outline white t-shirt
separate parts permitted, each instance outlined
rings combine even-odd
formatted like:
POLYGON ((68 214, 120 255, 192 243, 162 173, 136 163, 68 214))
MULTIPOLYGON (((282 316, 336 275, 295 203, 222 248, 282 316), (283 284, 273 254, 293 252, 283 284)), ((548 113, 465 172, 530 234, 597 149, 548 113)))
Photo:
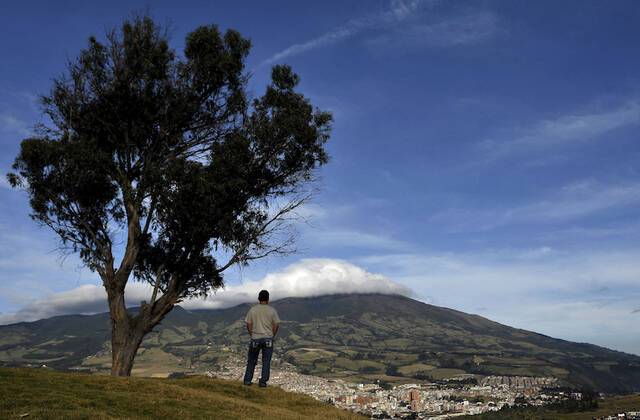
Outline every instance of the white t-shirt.
POLYGON ((275 309, 267 304, 257 304, 250 309, 245 318, 245 322, 252 324, 252 339, 269 338, 273 338, 273 325, 276 325, 280 323, 280 319, 275 309))

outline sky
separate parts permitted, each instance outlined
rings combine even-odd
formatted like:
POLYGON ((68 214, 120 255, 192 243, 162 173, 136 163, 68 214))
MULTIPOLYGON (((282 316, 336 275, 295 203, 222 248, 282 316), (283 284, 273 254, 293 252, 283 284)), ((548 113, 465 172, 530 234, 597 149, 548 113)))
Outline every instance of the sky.
MULTIPOLYGON (((186 33, 205 23, 238 30, 254 44, 247 62, 252 94, 263 93, 273 64, 289 63, 301 77, 300 89, 318 108, 331 111, 335 119, 332 137, 327 146, 332 159, 319 173, 319 189, 312 203, 301 210, 305 222, 297 225, 299 253, 283 258, 270 258, 227 274, 227 288, 206 300, 184 302, 188 308, 223 307, 254 299, 260 287, 271 288, 274 298, 363 291, 404 294, 425 302, 476 314, 513 326, 573 341, 588 342, 640 355, 640 243, 640 158, 640 2, 630 1, 529 1, 345 0, 316 2, 130 1, 3 2, 0 11, 0 172, 8 172, 23 140, 42 119, 37 99, 94 34, 99 37, 136 11, 148 10, 158 22, 169 25, 172 46, 181 52, 186 33)), ((0 178, 0 324, 67 313, 89 313, 106 309, 99 280, 72 255, 60 256, 53 233, 31 221, 26 193, 10 189, 4 177, 0 178)), ((128 303, 134 305, 150 293, 143 284, 130 285, 128 303)))

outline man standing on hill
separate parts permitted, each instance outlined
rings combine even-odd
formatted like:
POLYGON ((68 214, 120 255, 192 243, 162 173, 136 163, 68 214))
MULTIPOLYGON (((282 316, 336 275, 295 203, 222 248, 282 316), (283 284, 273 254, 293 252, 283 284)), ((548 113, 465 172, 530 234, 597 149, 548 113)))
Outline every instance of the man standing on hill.
POLYGON ((247 328, 251 339, 249 345, 247 365, 244 380, 244 385, 251 385, 255 367, 257 363, 259 351, 262 351, 262 370, 259 382, 259 387, 266 387, 270 376, 270 366, 273 350, 273 340, 279 328, 280 319, 275 309, 268 305, 269 301, 269 292, 266 290, 261 290, 258 297, 259 304, 252 307, 247 314, 245 320, 247 328))

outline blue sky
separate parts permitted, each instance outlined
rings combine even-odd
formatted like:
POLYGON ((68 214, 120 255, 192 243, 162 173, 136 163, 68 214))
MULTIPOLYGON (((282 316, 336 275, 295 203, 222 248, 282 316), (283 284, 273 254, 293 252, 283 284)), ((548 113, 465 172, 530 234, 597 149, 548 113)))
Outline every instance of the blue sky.
MULTIPOLYGON (((317 105, 334 113, 335 127, 328 148, 333 159, 321 172, 320 190, 313 203, 302 210, 309 222, 298 226, 300 253, 286 258, 265 260, 227 277, 230 287, 324 267, 365 279, 382 277, 411 290, 416 299, 485 316, 503 323, 575 341, 583 341, 640 354, 640 339, 636 326, 640 321, 640 218, 640 146, 637 142, 640 124, 640 3, 632 1, 382 1, 316 2, 66 2, 62 5, 28 1, 0 5, 0 172, 7 173, 21 141, 40 120, 36 96, 49 90, 52 77, 63 73, 67 59, 75 57, 91 34, 101 36, 133 11, 148 9, 159 22, 170 22, 173 46, 180 51, 186 33, 202 23, 237 29, 254 43, 247 65, 252 74, 251 89, 257 95, 265 88, 272 63, 289 63, 302 77, 301 89, 317 105)), ((25 194, 11 189, 0 179, 0 311, 6 319, 77 292, 76 297, 98 282, 96 276, 80 266, 75 256, 60 259, 53 234, 31 222, 25 194)), ((322 283, 323 276, 308 275, 305 281, 322 283)))

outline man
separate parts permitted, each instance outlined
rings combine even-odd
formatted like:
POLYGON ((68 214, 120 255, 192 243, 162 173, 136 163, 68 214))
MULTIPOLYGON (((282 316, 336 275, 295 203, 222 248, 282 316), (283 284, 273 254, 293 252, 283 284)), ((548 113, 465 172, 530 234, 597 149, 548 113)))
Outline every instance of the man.
POLYGON ((275 309, 268 305, 269 301, 269 292, 266 290, 261 290, 258 297, 259 304, 252 307, 247 314, 245 320, 250 339, 248 354, 247 366, 244 378, 244 385, 251 385, 255 367, 258 359, 258 355, 262 350, 262 370, 259 382, 259 387, 266 387, 270 374, 270 366, 273 350, 273 340, 279 328, 280 319, 275 309))

